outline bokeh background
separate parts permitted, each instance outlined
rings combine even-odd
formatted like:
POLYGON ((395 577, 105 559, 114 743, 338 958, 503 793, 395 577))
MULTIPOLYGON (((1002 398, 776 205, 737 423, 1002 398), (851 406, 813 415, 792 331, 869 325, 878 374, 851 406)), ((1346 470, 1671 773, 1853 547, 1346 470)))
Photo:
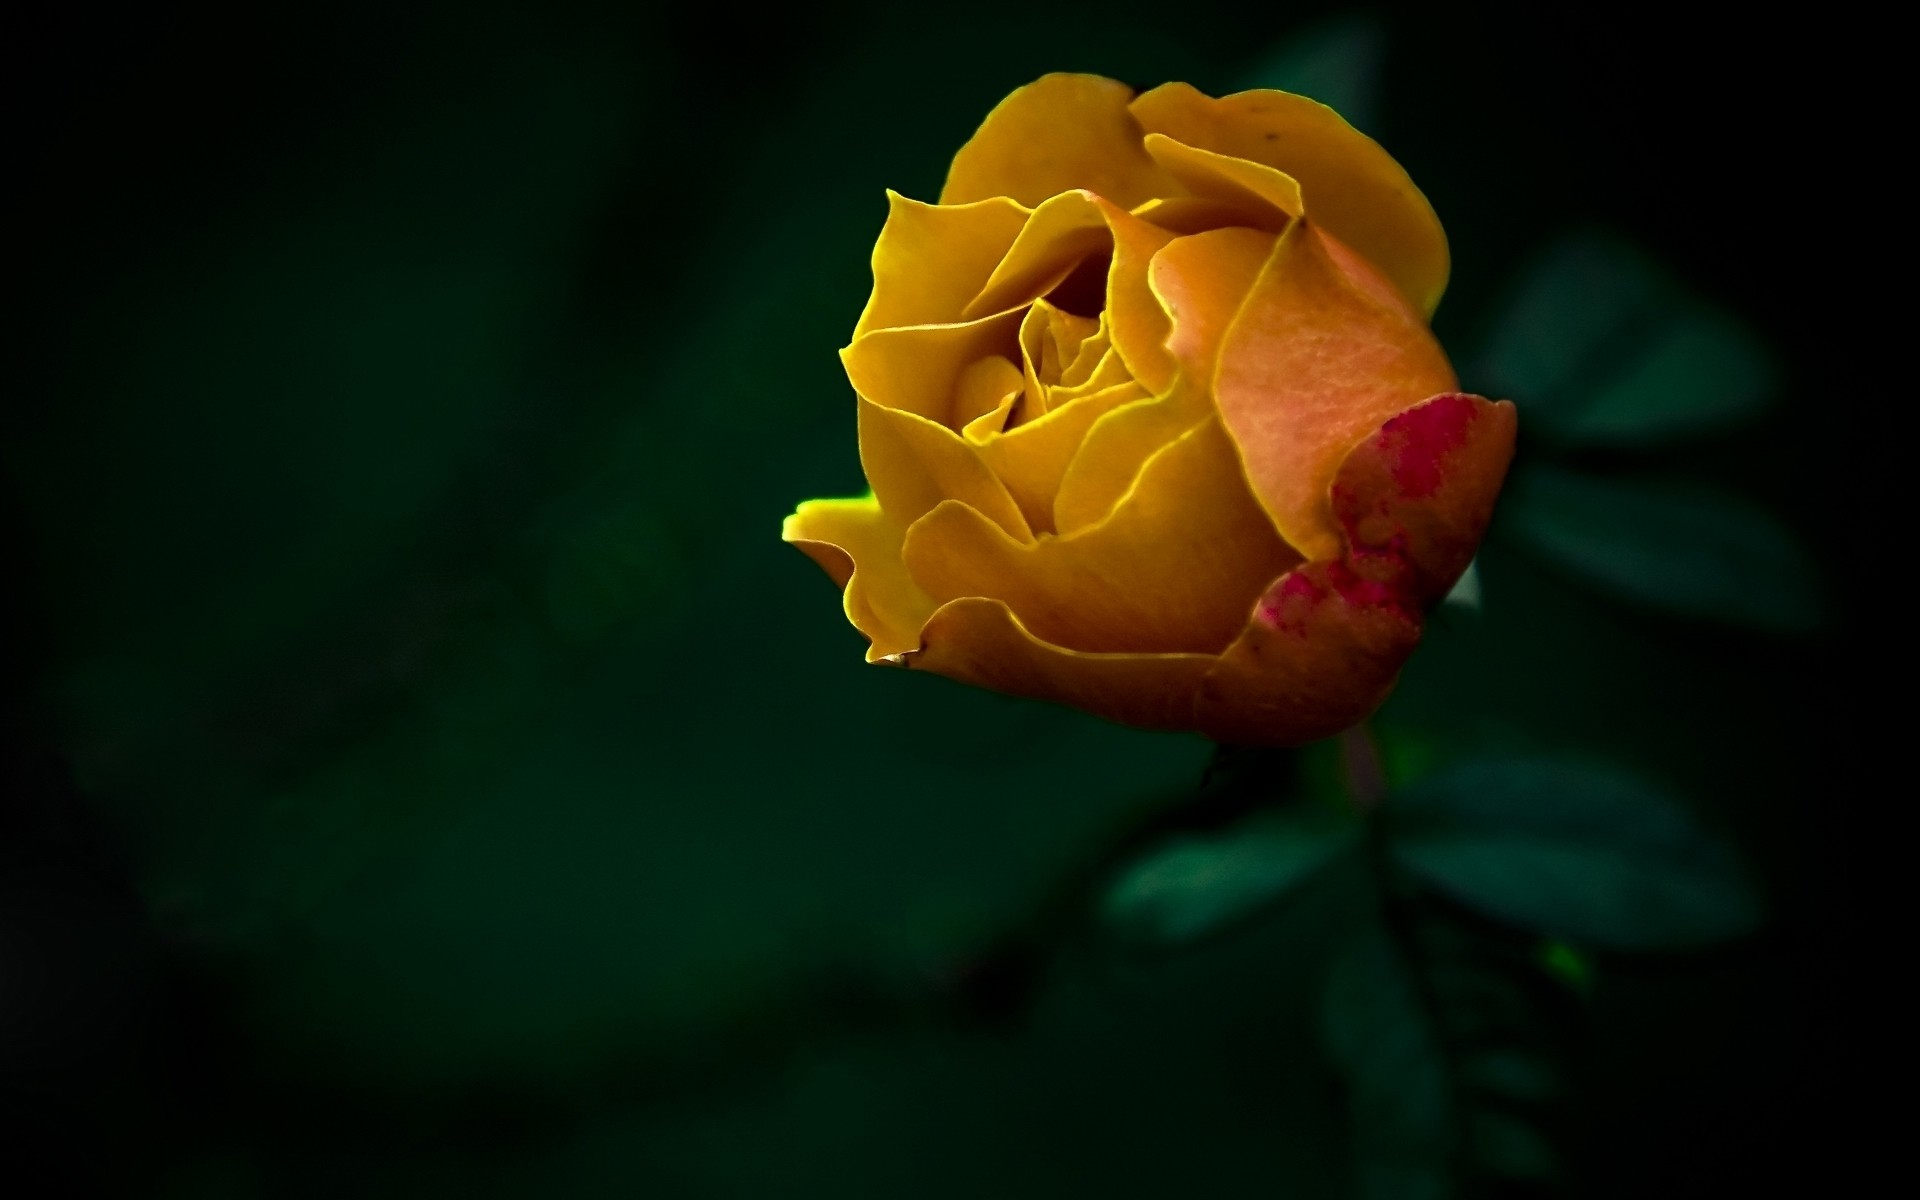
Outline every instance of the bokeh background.
MULTIPOLYGON (((1382 722, 1417 746, 1540 745, 1602 754, 1668 781, 1752 860, 1772 913, 1763 933, 1710 953, 1596 958, 1564 1135, 1579 1195, 1703 1197, 1833 1178, 1855 909, 1847 881, 1862 740, 1847 668, 1868 644, 1854 615, 1868 546, 1849 430, 1822 418, 1849 389, 1844 306, 1817 301, 1822 248, 1798 218, 1796 172, 1843 101, 1798 25, 1734 43, 1621 8, 1108 3, 1098 7, 343 3, 307 8, 27 6, 17 39, 15 346, 5 442, 9 723, 0 861, 0 1147, 53 1168, 35 1192, 194 1196, 1122 1197, 1346 1194, 1348 1127, 1312 1018, 1343 903, 1335 886, 1187 953, 1130 957, 1084 918, 1113 849, 1193 789, 1211 747, 865 665, 828 582, 776 534, 795 500, 861 490, 849 394, 835 357, 861 305, 885 187, 933 198, 951 153, 1006 90, 1055 68, 1224 90, 1282 81, 1339 101, 1409 167, 1450 230, 1455 278, 1437 325, 1472 388, 1534 378, 1500 350, 1530 285, 1610 301, 1609 283, 1538 283, 1578 245, 1629 246, 1685 311, 1737 323, 1754 419, 1644 449, 1529 438, 1522 461, 1734 495, 1773 522, 1729 568, 1655 518, 1653 558, 1503 516, 1479 562, 1480 606, 1446 609, 1382 722)), ((1602 364, 1639 353, 1633 326, 1580 350, 1602 364)))

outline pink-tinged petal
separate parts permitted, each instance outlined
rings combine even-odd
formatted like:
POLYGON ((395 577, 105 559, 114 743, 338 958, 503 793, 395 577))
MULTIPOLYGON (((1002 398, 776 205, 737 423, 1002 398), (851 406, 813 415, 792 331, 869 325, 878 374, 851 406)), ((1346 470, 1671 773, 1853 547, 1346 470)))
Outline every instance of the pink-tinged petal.
POLYGON ((1445 235, 1428 201, 1397 162, 1372 139, 1354 129, 1333 110, 1302 96, 1260 89, 1212 99, 1183 83, 1154 88, 1135 99, 1130 109, 1145 131, 1167 135, 1196 148, 1271 166, 1298 181, 1305 213, 1381 270, 1424 316, 1430 316, 1444 291, 1450 266, 1445 235))
POLYGON ((1343 561, 1311 563, 1285 574, 1259 601, 1244 632, 1202 681, 1194 709, 1200 731, 1226 745, 1296 745, 1333 735, 1363 720, 1385 700, 1405 659, 1417 645, 1421 628, 1419 613, 1407 608, 1392 590, 1354 576, 1343 561))
POLYGON ((1435 338, 1388 285, 1307 219, 1288 227, 1241 307, 1221 347, 1214 392, 1219 411, 1239 447, 1251 483, 1283 536, 1311 560, 1336 559, 1343 548, 1330 503, 1330 485, 1349 451, 1388 418, 1433 395, 1454 390, 1455 376, 1435 338))
POLYGON ((941 197, 942 204, 955 204, 1004 195, 1032 208, 1067 190, 1087 189, 1127 208, 1176 191, 1142 147, 1142 129, 1127 109, 1134 92, 1124 84, 1092 74, 1049 74, 1002 99, 953 161, 941 197))
POLYGON ((888 191, 889 214, 872 254, 873 292, 855 328, 855 338, 872 329, 898 326, 957 323, 1028 221, 1028 211, 1011 200, 996 198, 958 206, 930 206, 888 191))
POLYGON ((1202 683, 1195 707, 1200 729, 1213 738, 1231 744, 1292 745, 1332 735, 1364 719, 1387 697, 1404 661, 1419 641, 1423 612, 1444 596, 1472 558, 1512 456, 1515 432, 1514 406, 1460 393, 1437 396, 1393 417, 1347 457, 1331 490, 1345 545, 1343 558, 1299 566, 1276 581, 1258 603, 1244 632, 1202 683))
POLYGON ((968 596, 941 606, 924 625, 921 648, 899 658, 901 664, 1004 693, 1064 704, 1121 724, 1152 729, 1184 730, 1193 728, 1194 695, 1202 677, 1217 661, 1212 655, 1178 654, 1085 653, 1046 642, 1027 631, 1002 601, 968 596))
POLYGON ((1485 530, 1512 457, 1518 418, 1513 404, 1457 393, 1437 396, 1393 417, 1348 457, 1332 489, 1332 506, 1348 543, 1348 559, 1356 571, 1399 588, 1413 607, 1426 609, 1446 596, 1472 559, 1485 530))

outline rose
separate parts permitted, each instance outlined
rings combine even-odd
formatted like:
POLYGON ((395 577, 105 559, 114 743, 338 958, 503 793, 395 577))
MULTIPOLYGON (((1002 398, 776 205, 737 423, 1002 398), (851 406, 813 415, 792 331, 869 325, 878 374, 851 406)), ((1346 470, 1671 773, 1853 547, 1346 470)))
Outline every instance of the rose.
POLYGON ((1280 91, 1251 91, 1215 100, 1179 83, 1140 93, 1098 76, 1055 74, 1007 96, 956 156, 937 206, 895 196, 873 254, 874 291, 842 356, 856 394, 866 498, 803 502, 783 530, 843 587, 846 616, 871 641, 868 660, 913 666, 1006 692, 1061 701, 1131 725, 1196 730, 1234 744, 1295 744, 1343 730, 1378 707, 1419 638, 1423 612, 1443 597, 1473 556, 1513 450, 1513 406, 1463 394, 1427 323, 1448 276, 1445 236, 1425 199, 1390 155, 1323 105, 1280 91))

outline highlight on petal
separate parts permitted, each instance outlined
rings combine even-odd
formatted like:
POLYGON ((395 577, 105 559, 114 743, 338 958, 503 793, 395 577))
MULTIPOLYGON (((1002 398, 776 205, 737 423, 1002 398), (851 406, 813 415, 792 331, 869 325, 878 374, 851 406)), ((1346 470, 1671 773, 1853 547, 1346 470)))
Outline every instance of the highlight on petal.
POLYGON ((965 205, 928 205, 888 191, 888 216, 872 254, 873 292, 854 330, 855 339, 872 328, 957 322, 1027 223, 1029 212, 1011 200, 996 197, 965 205))
POLYGON ((783 523, 782 537, 814 559, 844 591, 844 609, 849 620, 870 642, 868 662, 917 648, 921 629, 936 606, 906 571, 901 556, 903 532, 871 495, 856 499, 805 500, 783 523))
POLYGON ((969 595, 1004 600, 1036 636, 1073 649, 1097 652, 1217 652, 1239 635, 1254 597, 1299 558, 1275 533, 1236 470, 1232 443, 1217 421, 1208 420, 1166 446, 1145 465, 1134 487, 1104 522, 1069 536, 1045 537, 1024 545, 965 504, 940 504, 908 529, 903 557, 917 582, 939 603, 969 595))
POLYGON ((1045 641, 1028 632, 1003 602, 981 597, 965 597, 939 607, 923 628, 921 649, 901 656, 901 664, 1004 693, 1065 704, 1102 718, 1141 728, 1183 730, 1193 728, 1193 699, 1200 680, 1216 661, 1213 655, 1100 653, 1077 652, 1045 641))
POLYGON ((905 529, 945 500, 967 506, 1018 542, 1030 540, 1033 533, 1005 486, 982 460, 978 447, 945 426, 904 411, 886 408, 862 397, 858 401, 858 436, 863 469, 880 505, 892 520, 905 529))
POLYGON ((997 105, 953 161, 939 202, 957 204, 1003 195, 1033 208, 1061 192, 1084 188, 1128 208, 1178 191, 1142 148, 1142 129, 1127 108, 1134 94, 1125 84, 1096 75, 1055 73, 1016 90, 997 105))
POLYGON ((1366 267, 1307 219, 1294 223, 1281 237, 1222 343, 1214 390, 1219 412, 1240 449, 1251 484, 1284 537, 1311 560, 1338 558, 1343 545, 1328 498, 1333 479, 1350 450, 1393 415, 1435 394, 1454 391, 1456 377, 1427 327, 1396 303, 1384 284, 1349 273, 1366 267))
POLYGON ((1306 214, 1380 269, 1424 316, 1430 316, 1444 291, 1450 268, 1445 234, 1428 201, 1393 157, 1329 108, 1307 98, 1280 91, 1254 90, 1214 99, 1183 83, 1170 83, 1141 94, 1130 109, 1145 132, 1163 134, 1189 146, 1270 166, 1297 180, 1306 214))

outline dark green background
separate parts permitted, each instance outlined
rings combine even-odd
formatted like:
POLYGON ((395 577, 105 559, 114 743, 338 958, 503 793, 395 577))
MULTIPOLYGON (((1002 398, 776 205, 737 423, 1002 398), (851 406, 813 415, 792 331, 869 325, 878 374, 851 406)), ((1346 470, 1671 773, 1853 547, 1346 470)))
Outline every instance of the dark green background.
MULTIPOLYGON (((1192 787, 1209 747, 865 665, 828 582, 775 534, 795 500, 860 490, 850 397, 835 357, 861 305, 885 187, 932 199, 952 151, 1009 88, 1054 68, 1231 91, 1287 36, 1341 10, 1198 1, 1089 7, 346 5, 263 15, 185 4, 131 14, 30 7, 15 45, 18 295, 6 449, 10 734, 0 924, 6 1137, 57 1165, 63 1188, 173 1197, 403 1194, 920 1197, 1342 1195, 1346 1128, 1310 1017, 1343 904, 1332 886, 1258 928, 1166 960, 1132 961, 1075 926, 1072 883, 1135 819, 1192 787)), ((1846 103, 1801 29, 1736 43, 1620 8, 1458 9, 1388 10, 1377 133, 1434 200, 1455 250, 1442 339, 1471 347, 1530 258, 1562 230, 1595 224, 1636 238, 1702 294, 1737 309, 1777 354, 1787 386, 1769 418, 1738 436, 1688 444, 1633 469, 1734 485, 1782 515, 1821 565, 1832 615, 1821 635, 1769 638, 1623 608, 1490 541, 1481 613, 1443 615, 1386 719, 1441 744, 1526 744, 1604 752, 1673 781, 1758 864, 1775 916, 1764 936, 1702 957, 1601 961, 1568 1140, 1584 1195, 1727 1196, 1832 1171, 1852 916, 1845 881, 1859 753, 1850 664, 1870 647, 1853 618, 1865 539, 1850 433, 1828 418, 1856 383, 1834 353, 1849 333, 1781 174, 1806 166, 1846 103)))

